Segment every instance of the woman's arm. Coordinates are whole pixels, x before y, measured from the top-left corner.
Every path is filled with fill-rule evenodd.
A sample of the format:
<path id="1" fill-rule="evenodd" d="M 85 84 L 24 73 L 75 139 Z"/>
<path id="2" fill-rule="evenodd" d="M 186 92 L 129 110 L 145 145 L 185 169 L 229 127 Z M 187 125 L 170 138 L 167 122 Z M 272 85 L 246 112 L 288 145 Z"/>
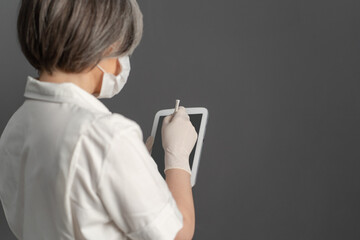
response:
<path id="1" fill-rule="evenodd" d="M 166 181 L 171 192 L 176 202 L 179 209 L 183 216 L 183 227 L 176 236 L 175 240 L 191 240 L 193 237 L 195 229 L 195 214 L 191 183 L 191 175 L 187 172 L 183 170 L 179 169 L 170 169 L 165 172 L 166 176 Z"/>
<path id="2" fill-rule="evenodd" d="M 177 234 L 175 240 L 191 240 L 193 237 L 195 229 L 195 215 L 191 181 L 191 170 L 189 162 L 189 156 L 197 140 L 197 133 L 190 120 L 185 108 L 182 105 L 176 112 L 164 118 L 162 128 L 162 143 L 165 154 L 165 168 L 166 182 L 176 202 L 178 208 L 182 214 L 183 218 L 183 227 Z"/>

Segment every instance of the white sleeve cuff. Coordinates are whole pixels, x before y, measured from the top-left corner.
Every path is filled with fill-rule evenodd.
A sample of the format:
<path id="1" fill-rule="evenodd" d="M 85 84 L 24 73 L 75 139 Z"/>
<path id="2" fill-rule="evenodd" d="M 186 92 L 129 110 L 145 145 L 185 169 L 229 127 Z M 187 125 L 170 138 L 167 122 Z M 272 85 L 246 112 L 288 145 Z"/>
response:
<path id="1" fill-rule="evenodd" d="M 155 220 L 145 227 L 135 232 L 127 234 L 128 237 L 135 240 L 173 240 L 176 236 L 179 231 L 183 226 L 183 217 L 176 204 L 175 200 L 171 196 L 168 202 L 164 208 L 160 212 L 158 216 Z"/>

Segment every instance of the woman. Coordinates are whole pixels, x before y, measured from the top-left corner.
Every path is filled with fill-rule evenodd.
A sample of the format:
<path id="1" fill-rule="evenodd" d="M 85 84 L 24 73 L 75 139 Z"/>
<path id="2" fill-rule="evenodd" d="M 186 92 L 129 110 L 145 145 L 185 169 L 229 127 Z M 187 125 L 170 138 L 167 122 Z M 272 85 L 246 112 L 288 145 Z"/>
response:
<path id="1" fill-rule="evenodd" d="M 183 107 L 176 113 L 165 118 L 162 130 L 163 144 L 165 151 L 165 164 L 166 182 L 161 176 L 143 141 L 141 129 L 137 123 L 119 114 L 111 113 L 97 98 L 110 98 L 119 93 L 126 82 L 130 69 L 129 57 L 140 41 L 142 34 L 142 15 L 135 0 L 74 1 L 66 0 L 22 0 L 18 19 L 18 37 L 23 52 L 28 60 L 39 72 L 38 79 L 28 77 L 25 92 L 25 102 L 11 117 L 1 137 L 0 146 L 0 196 L 10 229 L 20 239 L 129 239 L 192 239 L 194 232 L 195 219 L 188 158 L 198 136 Z"/>

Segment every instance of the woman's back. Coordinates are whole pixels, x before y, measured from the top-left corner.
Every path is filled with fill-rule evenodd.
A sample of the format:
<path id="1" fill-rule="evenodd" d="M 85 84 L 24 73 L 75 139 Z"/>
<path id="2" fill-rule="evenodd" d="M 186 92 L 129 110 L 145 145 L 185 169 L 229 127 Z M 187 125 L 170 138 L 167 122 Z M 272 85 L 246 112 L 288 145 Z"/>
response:
<path id="1" fill-rule="evenodd" d="M 135 131 L 138 138 L 143 138 L 138 126 L 135 122 L 117 114 L 111 114 L 101 102 L 75 85 L 68 83 L 64 84 L 42 83 L 29 77 L 25 94 L 27 99 L 11 118 L 1 138 L 0 151 L 1 156 L 0 165 L 0 192 L 7 218 L 12 231 L 21 239 L 109 239 L 126 239 L 125 235 L 113 221 L 102 203 L 106 198 L 102 199 L 97 190 L 106 156 L 109 152 L 109 144 L 113 139 L 114 133 L 124 132 L 128 139 L 132 137 L 131 131 Z M 117 188 L 125 187 L 120 181 Z M 122 153 L 118 152 L 120 162 Z M 150 168 L 154 164 L 148 161 Z M 126 166 L 125 159 L 122 165 Z"/>

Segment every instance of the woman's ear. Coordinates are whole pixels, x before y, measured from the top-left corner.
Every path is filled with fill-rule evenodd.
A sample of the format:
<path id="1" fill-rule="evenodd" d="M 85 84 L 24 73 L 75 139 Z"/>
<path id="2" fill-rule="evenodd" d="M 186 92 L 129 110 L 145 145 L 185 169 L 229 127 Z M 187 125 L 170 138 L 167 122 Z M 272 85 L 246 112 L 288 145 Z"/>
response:
<path id="1" fill-rule="evenodd" d="M 121 71 L 121 66 L 119 62 L 118 58 L 106 58 L 102 60 L 101 60 L 98 65 L 106 72 L 114 75 L 118 75 Z"/>

